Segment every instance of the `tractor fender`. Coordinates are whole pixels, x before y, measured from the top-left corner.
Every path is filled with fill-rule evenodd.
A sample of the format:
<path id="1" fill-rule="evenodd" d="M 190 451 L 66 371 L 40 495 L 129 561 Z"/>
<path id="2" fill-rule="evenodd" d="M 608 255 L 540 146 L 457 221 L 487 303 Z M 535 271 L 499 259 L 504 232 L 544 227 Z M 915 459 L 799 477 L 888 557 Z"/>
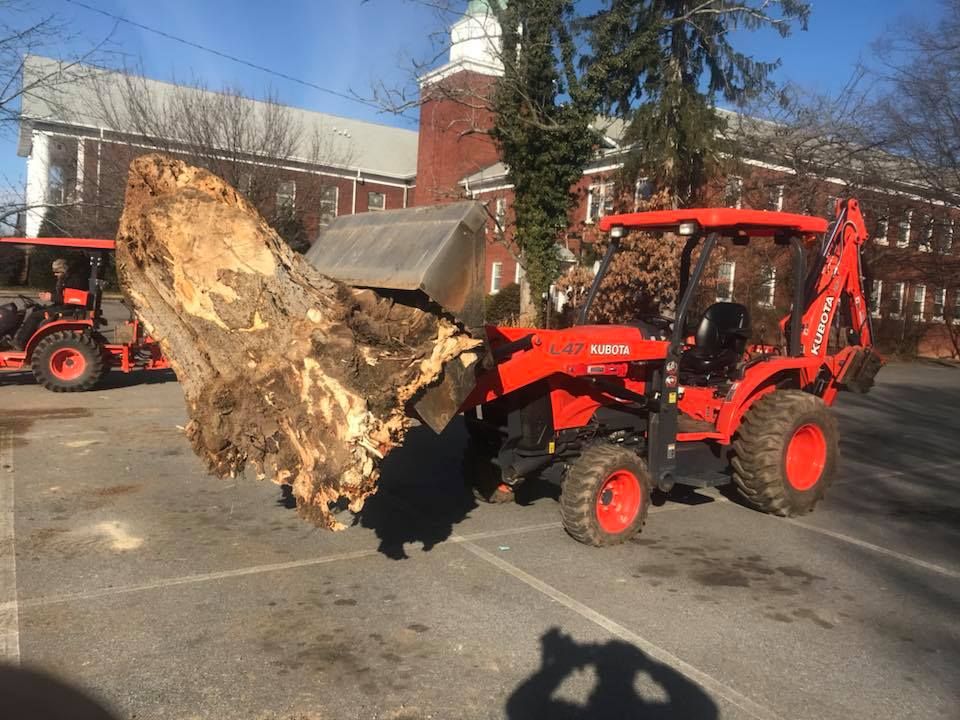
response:
<path id="1" fill-rule="evenodd" d="M 24 359 L 25 364 L 29 363 L 32 358 L 33 352 L 38 344 L 46 337 L 54 332 L 65 331 L 70 331 L 81 332 L 88 331 L 93 329 L 93 324 L 91 320 L 56 320 L 41 326 L 33 335 L 27 343 L 24 349 L 25 354 Z"/>
<path id="2" fill-rule="evenodd" d="M 767 394 L 783 387 L 801 388 L 814 378 L 822 362 L 818 357 L 798 357 L 796 358 L 777 358 L 763 364 L 770 372 L 756 372 L 761 366 L 754 366 L 755 373 L 748 370 L 745 378 L 731 386 L 720 410 L 716 429 L 729 439 L 736 431 L 744 415 L 754 403 Z"/>

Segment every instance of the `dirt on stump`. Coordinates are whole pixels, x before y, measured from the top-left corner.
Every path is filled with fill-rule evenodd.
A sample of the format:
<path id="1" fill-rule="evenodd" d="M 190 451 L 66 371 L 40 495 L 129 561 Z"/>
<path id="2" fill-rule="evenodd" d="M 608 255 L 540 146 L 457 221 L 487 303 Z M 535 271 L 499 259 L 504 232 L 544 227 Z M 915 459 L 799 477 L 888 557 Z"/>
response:
<path id="1" fill-rule="evenodd" d="M 330 509 L 345 500 L 355 513 L 376 489 L 379 460 L 401 443 L 411 423 L 407 408 L 424 389 L 438 382 L 448 362 L 474 363 L 480 343 L 447 318 L 369 291 L 354 289 L 322 276 L 276 234 L 245 198 L 216 175 L 160 154 L 138 157 L 131 165 L 117 241 L 117 268 L 121 286 L 150 335 L 159 342 L 182 386 L 190 418 L 185 434 L 213 474 L 233 477 L 251 463 L 259 477 L 290 485 L 301 514 L 326 528 L 341 528 Z"/>

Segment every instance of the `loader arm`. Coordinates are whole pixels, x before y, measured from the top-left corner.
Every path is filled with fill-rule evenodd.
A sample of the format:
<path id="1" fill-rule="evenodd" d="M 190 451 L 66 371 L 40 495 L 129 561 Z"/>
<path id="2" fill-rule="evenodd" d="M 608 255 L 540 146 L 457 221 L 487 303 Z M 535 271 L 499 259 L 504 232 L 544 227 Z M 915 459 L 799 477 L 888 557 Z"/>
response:
<path id="1" fill-rule="evenodd" d="M 852 334 L 848 344 L 869 348 L 873 347 L 873 334 L 867 299 L 863 287 L 861 249 L 867 237 L 866 227 L 857 200 L 850 199 L 837 202 L 837 220 L 824 238 L 822 246 L 808 275 L 804 292 L 805 305 L 801 323 L 802 355 L 826 359 L 828 354 L 829 333 L 838 311 L 844 305 L 849 315 Z M 784 319 L 784 327 L 788 327 L 789 317 Z"/>

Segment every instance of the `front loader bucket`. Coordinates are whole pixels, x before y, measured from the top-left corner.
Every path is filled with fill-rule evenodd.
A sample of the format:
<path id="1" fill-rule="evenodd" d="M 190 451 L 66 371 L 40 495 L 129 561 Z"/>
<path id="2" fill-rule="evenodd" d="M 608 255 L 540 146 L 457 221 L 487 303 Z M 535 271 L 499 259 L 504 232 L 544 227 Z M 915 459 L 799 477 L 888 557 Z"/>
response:
<path id="1" fill-rule="evenodd" d="M 420 292 L 452 316 L 476 337 L 483 338 L 484 300 L 483 287 L 486 211 L 480 202 L 468 201 L 450 204 L 380 212 L 370 212 L 338 218 L 324 231 L 304 257 L 324 275 L 356 287 Z M 449 423 L 474 387 L 474 368 L 450 362 L 441 381 L 421 395 L 413 404 L 418 416 L 438 434 Z"/>
<path id="2" fill-rule="evenodd" d="M 481 203 L 473 201 L 379 212 L 370 212 L 337 218 L 322 234 L 306 254 L 306 260 L 327 276 L 356 287 L 419 291 L 435 302 L 469 329 L 479 329 L 483 323 L 483 284 L 486 211 Z"/>

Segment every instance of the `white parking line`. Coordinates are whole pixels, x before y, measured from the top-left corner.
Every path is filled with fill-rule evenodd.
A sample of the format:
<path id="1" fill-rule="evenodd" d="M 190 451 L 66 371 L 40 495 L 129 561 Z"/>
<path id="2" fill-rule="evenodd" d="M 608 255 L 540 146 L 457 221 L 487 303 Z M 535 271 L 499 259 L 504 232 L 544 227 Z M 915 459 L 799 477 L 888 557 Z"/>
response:
<path id="1" fill-rule="evenodd" d="M 13 434 L 9 428 L 0 428 L 0 602 L 0 660 L 13 664 L 19 664 L 20 658 L 19 629 L 19 615 L 16 561 L 14 495 Z"/>
<path id="2" fill-rule="evenodd" d="M 590 607 L 471 542 L 466 537 L 459 537 L 459 542 L 471 553 L 508 574 L 619 638 L 634 645 L 651 658 L 674 669 L 702 687 L 714 696 L 722 698 L 755 718 L 763 720 L 775 720 L 780 717 L 771 710 L 759 704 L 717 679 Z"/>
<path id="3" fill-rule="evenodd" d="M 116 595 L 147 591 L 280 571 L 302 568 L 380 555 L 379 549 L 366 549 L 301 560 L 252 566 L 215 572 L 194 574 L 134 584 L 95 589 L 73 593 L 32 598 L 0 602 L 0 615 L 18 607 L 26 609 L 56 604 L 95 599 Z M 480 540 L 494 537 L 509 536 L 559 528 L 559 521 L 509 529 L 480 532 L 463 536 L 452 536 L 448 542 L 456 544 L 471 540 Z"/>
<path id="4" fill-rule="evenodd" d="M 786 519 L 789 524 L 845 542 L 916 566 L 951 578 L 960 579 L 960 571 L 954 570 L 908 555 L 850 536 L 813 525 L 807 524 L 794 519 Z"/>

